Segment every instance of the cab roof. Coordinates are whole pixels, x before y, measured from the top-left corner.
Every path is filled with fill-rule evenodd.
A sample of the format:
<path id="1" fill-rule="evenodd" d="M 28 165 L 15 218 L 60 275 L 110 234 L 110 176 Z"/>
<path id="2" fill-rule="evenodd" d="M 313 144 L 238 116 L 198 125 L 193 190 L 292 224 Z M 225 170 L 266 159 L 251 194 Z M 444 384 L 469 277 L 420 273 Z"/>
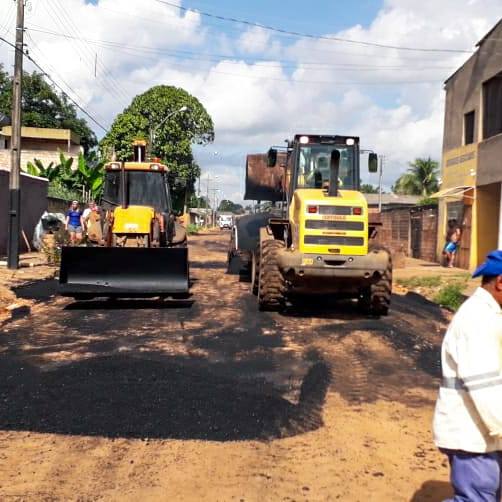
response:
<path id="1" fill-rule="evenodd" d="M 113 161 L 115 162 L 110 162 L 105 165 L 106 171 L 113 171 L 122 169 L 122 163 L 125 170 L 132 171 L 145 171 L 166 172 L 170 172 L 167 166 L 158 162 L 125 162 Z"/>
<path id="2" fill-rule="evenodd" d="M 342 143 L 345 144 L 347 139 L 353 139 L 355 144 L 359 144 L 359 137 L 355 136 L 329 135 L 307 134 L 297 134 L 293 137 L 295 142 L 300 142 L 300 138 L 305 136 L 309 138 L 308 144 L 338 144 Z"/>

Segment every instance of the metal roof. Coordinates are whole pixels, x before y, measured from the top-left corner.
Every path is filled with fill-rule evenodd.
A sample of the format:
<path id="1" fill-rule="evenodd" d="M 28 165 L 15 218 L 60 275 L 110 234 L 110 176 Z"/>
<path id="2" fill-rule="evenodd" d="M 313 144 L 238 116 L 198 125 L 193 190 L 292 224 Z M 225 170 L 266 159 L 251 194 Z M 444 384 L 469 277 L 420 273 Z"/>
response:
<path id="1" fill-rule="evenodd" d="M 399 195 L 392 193 L 390 194 L 382 194 L 382 205 L 416 205 L 424 197 L 413 195 Z M 378 205 L 379 201 L 379 194 L 371 194 L 363 193 L 369 205 Z"/>

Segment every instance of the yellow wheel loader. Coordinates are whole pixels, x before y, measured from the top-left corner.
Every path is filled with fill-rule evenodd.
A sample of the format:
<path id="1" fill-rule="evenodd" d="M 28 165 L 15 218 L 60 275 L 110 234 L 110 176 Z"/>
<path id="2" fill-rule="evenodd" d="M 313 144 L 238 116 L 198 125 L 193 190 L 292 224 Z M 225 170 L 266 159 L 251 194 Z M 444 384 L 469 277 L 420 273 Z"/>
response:
<path id="1" fill-rule="evenodd" d="M 167 167 L 159 162 L 145 161 L 145 142 L 139 141 L 134 144 L 134 162 L 110 162 L 105 167 L 104 193 L 101 200 L 104 213 L 103 240 L 97 247 L 63 247 L 62 252 L 59 279 L 59 291 L 61 295 L 84 299 L 100 296 L 144 297 L 159 296 L 183 297 L 188 295 L 189 285 L 187 235 L 185 229 L 177 222 L 172 209 L 168 178 L 169 172 Z"/>
<path id="2" fill-rule="evenodd" d="M 392 264 L 390 252 L 370 243 L 376 226 L 370 222 L 366 199 L 360 191 L 360 157 L 359 138 L 351 136 L 296 135 L 283 153 L 272 147 L 261 164 L 247 170 L 247 184 L 248 198 L 254 198 L 254 192 L 261 194 L 269 192 L 281 212 L 269 215 L 265 223 L 253 226 L 251 221 L 237 222 L 233 230 L 233 242 L 238 243 L 232 253 L 241 257 L 248 255 L 251 262 L 249 268 L 253 291 L 257 296 L 260 310 L 281 310 L 291 293 L 322 294 L 336 294 L 357 298 L 365 312 L 375 315 L 387 315 L 390 303 L 392 284 Z M 378 160 L 375 153 L 369 153 L 369 171 L 376 172 Z M 275 176 L 264 174 L 267 166 Z M 263 222 L 263 213 L 253 216 Z M 279 168 L 283 172 L 282 178 L 276 174 Z"/>

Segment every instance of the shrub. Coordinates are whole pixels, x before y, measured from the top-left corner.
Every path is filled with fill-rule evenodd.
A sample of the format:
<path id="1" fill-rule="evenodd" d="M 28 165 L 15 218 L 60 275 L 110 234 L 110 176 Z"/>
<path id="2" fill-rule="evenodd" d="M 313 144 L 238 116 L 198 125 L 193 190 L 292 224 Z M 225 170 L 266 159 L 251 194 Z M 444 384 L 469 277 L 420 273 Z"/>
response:
<path id="1" fill-rule="evenodd" d="M 430 277 L 424 276 L 426 277 L 413 277 L 406 279 L 398 279 L 397 282 L 401 286 L 409 288 L 428 287 L 437 287 L 441 285 L 441 276 L 428 276 Z"/>
<path id="2" fill-rule="evenodd" d="M 198 234 L 199 228 L 197 225 L 190 223 L 192 224 L 188 224 L 186 228 L 188 236 L 189 235 L 194 235 Z"/>
<path id="3" fill-rule="evenodd" d="M 440 289 L 434 298 L 435 302 L 442 306 L 450 309 L 454 311 L 458 310 L 465 298 L 463 294 L 463 290 L 465 285 L 460 283 L 452 283 L 444 286 Z"/>

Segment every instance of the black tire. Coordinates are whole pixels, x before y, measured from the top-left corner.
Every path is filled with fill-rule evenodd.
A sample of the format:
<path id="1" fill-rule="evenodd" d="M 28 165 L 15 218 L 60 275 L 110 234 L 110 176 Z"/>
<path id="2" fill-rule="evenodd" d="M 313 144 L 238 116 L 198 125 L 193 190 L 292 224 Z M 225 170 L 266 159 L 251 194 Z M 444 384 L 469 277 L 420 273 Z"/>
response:
<path id="1" fill-rule="evenodd" d="M 388 315 L 391 300 L 392 288 L 392 260 L 389 252 L 389 257 L 387 267 L 383 274 L 378 281 L 365 288 L 361 293 L 359 300 L 359 304 L 361 308 L 365 313 L 376 316 L 384 316 Z"/>
<path id="2" fill-rule="evenodd" d="M 242 262 L 240 258 L 240 257 L 233 253 L 229 252 L 227 256 L 227 273 L 231 275 L 240 275 L 242 272 Z"/>
<path id="3" fill-rule="evenodd" d="M 251 288 L 252 294 L 256 296 L 258 295 L 259 277 L 260 250 L 259 247 L 252 253 L 251 274 Z"/>
<path id="4" fill-rule="evenodd" d="M 260 251 L 259 273 L 258 292 L 258 304 L 260 310 L 277 311 L 282 310 L 285 304 L 286 283 L 278 265 L 278 254 L 285 246 L 284 242 L 276 240 L 267 240 L 262 243 Z"/>

